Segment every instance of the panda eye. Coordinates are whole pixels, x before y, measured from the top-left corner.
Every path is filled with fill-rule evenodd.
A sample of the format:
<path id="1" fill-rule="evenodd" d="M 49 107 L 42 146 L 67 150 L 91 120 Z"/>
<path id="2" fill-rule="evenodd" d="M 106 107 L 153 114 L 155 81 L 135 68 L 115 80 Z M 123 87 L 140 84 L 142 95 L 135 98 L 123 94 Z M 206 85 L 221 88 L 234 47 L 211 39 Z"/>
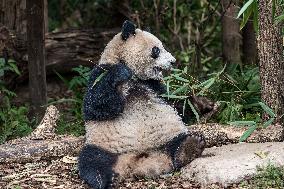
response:
<path id="1" fill-rule="evenodd" d="M 152 48 L 151 57 L 155 59 L 159 57 L 160 51 L 161 50 L 157 47 L 155 46 Z"/>

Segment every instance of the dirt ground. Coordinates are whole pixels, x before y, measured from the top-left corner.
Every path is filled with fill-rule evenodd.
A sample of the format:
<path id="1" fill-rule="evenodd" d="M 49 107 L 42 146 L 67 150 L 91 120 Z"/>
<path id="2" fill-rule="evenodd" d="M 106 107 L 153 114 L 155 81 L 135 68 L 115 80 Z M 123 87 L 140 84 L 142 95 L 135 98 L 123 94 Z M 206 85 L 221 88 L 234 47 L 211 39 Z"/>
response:
<path id="1" fill-rule="evenodd" d="M 81 181 L 78 175 L 77 164 L 76 157 L 65 156 L 65 157 L 57 159 L 51 160 L 42 160 L 37 162 L 31 163 L 20 164 L 16 163 L 6 164 L 0 164 L 0 188 L 7 189 L 41 189 L 45 188 L 50 189 L 88 189 L 89 187 Z M 130 189 L 152 189 L 157 188 L 179 189 L 200 188 L 199 185 L 182 179 L 178 176 L 167 175 L 165 176 L 154 180 L 148 179 L 141 179 L 143 180 L 136 179 L 126 180 L 118 182 L 111 188 Z"/>

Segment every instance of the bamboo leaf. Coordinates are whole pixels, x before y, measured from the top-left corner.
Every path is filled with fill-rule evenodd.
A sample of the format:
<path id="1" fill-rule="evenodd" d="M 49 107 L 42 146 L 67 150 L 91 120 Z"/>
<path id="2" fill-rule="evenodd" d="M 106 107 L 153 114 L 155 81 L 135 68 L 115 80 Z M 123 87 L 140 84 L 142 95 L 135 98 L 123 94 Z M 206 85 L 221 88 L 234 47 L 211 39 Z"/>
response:
<path id="1" fill-rule="evenodd" d="M 275 118 L 276 117 L 273 117 L 271 118 L 267 121 L 264 123 L 263 127 L 266 128 L 272 124 L 274 122 Z"/>
<path id="2" fill-rule="evenodd" d="M 170 84 L 171 80 L 168 80 L 166 84 L 167 90 L 167 95 L 170 95 Z"/>
<path id="3" fill-rule="evenodd" d="M 188 97 L 189 96 L 183 96 L 171 95 L 163 94 L 159 96 L 161 96 L 161 97 L 175 99 L 184 99 Z"/>
<path id="4" fill-rule="evenodd" d="M 256 125 L 256 122 L 254 121 L 235 121 L 233 122 L 229 122 L 230 125 L 241 126 L 251 126 Z"/>
<path id="5" fill-rule="evenodd" d="M 265 104 L 266 103 L 260 102 L 259 103 L 259 104 L 265 112 L 271 116 L 271 117 L 275 117 L 276 116 L 272 109 Z"/>
<path id="6" fill-rule="evenodd" d="M 99 74 L 101 75 L 97 77 L 94 82 L 92 86 L 92 89 L 97 83 L 98 82 L 103 78 L 101 77 L 104 77 L 107 73 L 109 71 L 107 71 L 103 72 L 102 74 Z"/>
<path id="7" fill-rule="evenodd" d="M 248 2 L 244 4 L 244 5 L 239 12 L 237 16 L 238 19 L 248 8 L 254 1 L 255 0 L 249 0 Z"/>
<path id="8" fill-rule="evenodd" d="M 201 95 L 205 92 L 204 91 L 211 87 L 214 83 L 216 78 L 211 78 L 202 83 L 197 86 L 199 87 L 203 87 L 201 91 L 197 94 L 198 95 L 196 96 Z"/>
<path id="9" fill-rule="evenodd" d="M 190 101 L 189 99 L 188 102 L 188 103 L 195 116 L 198 123 L 200 122 L 200 117 L 198 113 L 193 105 Z"/>
<path id="10" fill-rule="evenodd" d="M 247 10 L 247 11 L 244 12 L 242 21 L 240 27 L 240 29 L 243 29 L 244 25 L 245 26 L 249 19 L 253 11 L 254 6 L 249 6 Z"/>
<path id="11" fill-rule="evenodd" d="M 177 75 L 173 75 L 177 80 L 182 81 L 188 83 L 189 81 L 189 80 L 181 77 Z"/>
<path id="12" fill-rule="evenodd" d="M 16 64 L 9 62 L 9 66 L 12 67 L 12 72 L 13 70 L 16 74 L 21 75 L 21 74 L 17 66 L 16 65 Z"/>
<path id="13" fill-rule="evenodd" d="M 256 123 L 255 125 L 253 125 L 243 133 L 244 134 L 240 137 L 239 141 L 242 142 L 246 140 L 255 130 L 257 127 Z"/>
<path id="14" fill-rule="evenodd" d="M 174 91 L 173 90 L 172 95 L 182 93 L 180 92 L 188 91 L 188 87 L 189 89 L 188 85 L 184 85 L 178 88 Z"/>
<path id="15" fill-rule="evenodd" d="M 69 86 L 69 81 L 66 79 L 60 74 L 54 70 L 55 74 L 63 81 L 66 86 Z"/>
<path id="16" fill-rule="evenodd" d="M 280 23 L 283 19 L 284 21 L 284 14 L 283 14 L 279 16 L 278 16 L 275 18 L 276 24 Z"/>

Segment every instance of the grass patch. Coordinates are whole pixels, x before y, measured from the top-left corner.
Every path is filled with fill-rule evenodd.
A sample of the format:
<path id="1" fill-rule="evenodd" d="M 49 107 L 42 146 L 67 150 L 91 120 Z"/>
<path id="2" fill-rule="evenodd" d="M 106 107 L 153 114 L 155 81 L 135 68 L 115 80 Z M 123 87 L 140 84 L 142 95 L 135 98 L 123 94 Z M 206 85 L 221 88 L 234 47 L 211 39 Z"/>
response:
<path id="1" fill-rule="evenodd" d="M 247 181 L 242 182 L 240 185 L 240 187 L 245 188 L 249 188 L 264 189 L 268 188 L 283 189 L 284 187 L 284 167 L 277 167 L 272 164 L 270 164 L 266 167 L 262 168 L 258 168 L 257 173 L 253 178 Z"/>
<path id="2" fill-rule="evenodd" d="M 62 114 L 57 122 L 56 133 L 61 135 L 64 134 L 72 135 L 77 136 L 81 136 L 85 134 L 84 120 L 68 120 L 66 116 Z"/>
<path id="3" fill-rule="evenodd" d="M 34 126 L 34 122 L 29 121 L 28 116 L 27 118 L 28 108 L 23 106 L 18 107 L 14 107 L 9 105 L 9 107 L 0 108 L 0 144 L 1 144 L 8 140 L 14 139 L 18 137 L 22 137 L 27 135 L 31 133 L 33 129 L 32 126 L 33 124 Z"/>

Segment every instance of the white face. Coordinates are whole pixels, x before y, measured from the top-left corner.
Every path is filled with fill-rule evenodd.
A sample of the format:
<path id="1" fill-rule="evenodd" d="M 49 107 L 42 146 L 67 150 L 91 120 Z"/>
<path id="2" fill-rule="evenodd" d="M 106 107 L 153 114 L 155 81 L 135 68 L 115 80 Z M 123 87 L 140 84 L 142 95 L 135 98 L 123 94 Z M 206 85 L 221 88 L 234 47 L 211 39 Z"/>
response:
<path id="1" fill-rule="evenodd" d="M 136 30 L 136 35 L 129 38 L 126 42 L 124 48 L 127 49 L 126 54 L 122 56 L 127 64 L 133 69 L 137 77 L 144 80 L 150 79 L 161 80 L 163 76 L 162 73 L 163 70 L 168 70 L 173 66 L 171 65 L 177 61 L 169 52 L 165 50 L 161 41 L 151 33 L 137 29 Z"/>
<path id="2" fill-rule="evenodd" d="M 146 80 L 150 79 L 161 80 L 163 76 L 162 74 L 162 70 L 169 70 L 173 64 L 176 60 L 169 52 L 165 50 L 161 41 L 151 33 L 137 29 L 135 31 L 135 35 L 130 35 L 126 40 L 122 40 L 121 33 L 117 34 L 108 44 L 103 53 L 99 62 L 101 64 L 115 64 L 121 60 L 122 60 L 132 69 L 134 73 L 139 79 Z"/>
<path id="3" fill-rule="evenodd" d="M 176 61 L 176 59 L 168 52 L 163 47 L 158 49 L 160 49 L 160 51 L 159 56 L 155 59 L 154 60 L 154 64 L 148 68 L 146 72 L 147 72 L 148 77 L 152 79 L 158 79 L 158 80 L 162 79 L 163 76 L 162 73 L 163 70 L 170 70 L 172 66 Z"/>

